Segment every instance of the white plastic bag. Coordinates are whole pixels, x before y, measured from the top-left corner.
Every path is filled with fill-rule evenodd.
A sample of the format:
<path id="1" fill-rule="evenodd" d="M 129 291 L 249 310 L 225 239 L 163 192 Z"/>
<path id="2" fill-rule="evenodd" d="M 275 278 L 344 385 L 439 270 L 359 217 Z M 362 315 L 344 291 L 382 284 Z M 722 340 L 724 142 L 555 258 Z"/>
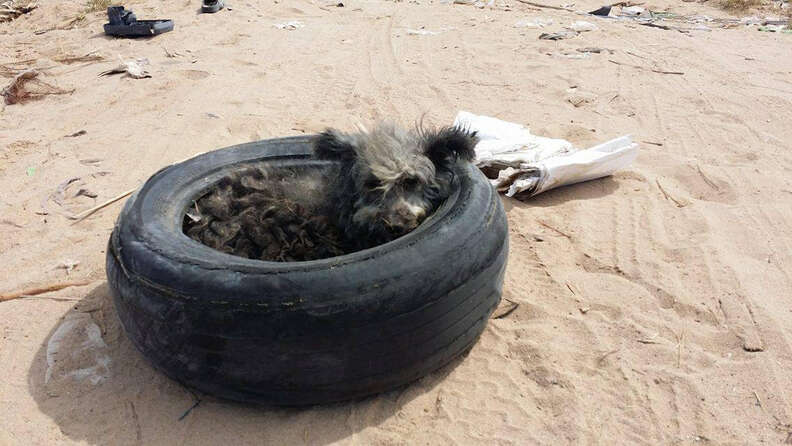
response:
<path id="1" fill-rule="evenodd" d="M 624 136 L 585 150 L 577 150 L 569 141 L 532 135 L 527 127 L 493 118 L 460 111 L 453 125 L 477 132 L 480 141 L 476 147 L 476 165 L 491 176 L 497 170 L 497 178 L 491 179 L 493 185 L 510 197 L 523 191 L 530 196 L 558 187 L 611 175 L 616 171 L 630 165 L 637 157 L 638 147 L 629 136 Z"/>

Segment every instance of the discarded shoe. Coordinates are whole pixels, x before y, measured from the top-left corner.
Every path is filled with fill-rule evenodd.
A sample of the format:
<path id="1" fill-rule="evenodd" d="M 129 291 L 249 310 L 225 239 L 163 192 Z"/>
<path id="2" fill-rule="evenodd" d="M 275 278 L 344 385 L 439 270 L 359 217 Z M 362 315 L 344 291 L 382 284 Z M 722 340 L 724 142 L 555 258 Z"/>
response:
<path id="1" fill-rule="evenodd" d="M 202 3 L 202 9 L 201 7 L 203 13 L 214 13 L 218 11 L 224 7 L 224 0 L 203 0 Z"/>
<path id="2" fill-rule="evenodd" d="M 173 21 L 169 19 L 157 20 L 137 20 L 135 14 L 130 10 L 125 10 L 123 6 L 110 6 L 107 11 L 109 23 L 104 24 L 104 30 L 106 35 L 125 37 L 131 37 L 152 36 L 173 30 Z"/>

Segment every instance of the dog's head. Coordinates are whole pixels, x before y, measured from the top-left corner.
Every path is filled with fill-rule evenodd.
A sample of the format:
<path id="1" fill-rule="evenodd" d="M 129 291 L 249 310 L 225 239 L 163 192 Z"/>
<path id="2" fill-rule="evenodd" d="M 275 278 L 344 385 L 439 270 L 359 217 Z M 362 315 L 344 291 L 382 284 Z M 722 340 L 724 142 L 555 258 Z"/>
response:
<path id="1" fill-rule="evenodd" d="M 460 161 L 472 161 L 475 156 L 474 148 L 477 142 L 475 134 L 456 127 L 447 127 L 435 131 L 418 128 L 409 132 L 389 124 L 381 124 L 370 131 L 348 134 L 329 129 L 319 135 L 315 142 L 314 150 L 317 158 L 342 162 L 340 201 L 337 205 L 341 210 L 343 224 L 352 226 L 353 231 L 378 240 L 389 240 L 411 231 L 450 194 L 454 164 Z"/>

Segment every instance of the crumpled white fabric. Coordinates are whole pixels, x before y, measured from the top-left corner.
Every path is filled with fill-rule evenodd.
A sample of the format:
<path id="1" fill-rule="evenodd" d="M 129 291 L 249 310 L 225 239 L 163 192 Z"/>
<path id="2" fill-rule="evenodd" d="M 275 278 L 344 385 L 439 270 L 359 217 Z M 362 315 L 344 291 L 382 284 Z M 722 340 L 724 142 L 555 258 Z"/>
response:
<path id="1" fill-rule="evenodd" d="M 460 111 L 454 122 L 455 126 L 477 132 L 480 141 L 476 147 L 476 165 L 489 177 L 492 184 L 501 192 L 510 197 L 518 193 L 530 196 L 558 187 L 608 176 L 632 163 L 638 155 L 638 145 L 628 136 L 623 136 L 585 150 L 578 150 L 569 141 L 532 135 L 527 127 L 493 118 Z"/>

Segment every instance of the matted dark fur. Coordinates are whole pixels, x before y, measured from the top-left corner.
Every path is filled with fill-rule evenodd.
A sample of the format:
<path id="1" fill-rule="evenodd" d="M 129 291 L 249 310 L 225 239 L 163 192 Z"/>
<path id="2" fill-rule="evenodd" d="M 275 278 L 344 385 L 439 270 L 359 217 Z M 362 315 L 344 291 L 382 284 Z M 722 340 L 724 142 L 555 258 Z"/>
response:
<path id="1" fill-rule="evenodd" d="M 184 233 L 193 239 L 220 251 L 248 258 L 275 261 L 304 261 L 336 256 L 343 254 L 340 232 L 326 214 L 322 212 L 325 203 L 316 200 L 318 194 L 315 188 L 327 183 L 327 175 L 332 172 L 318 172 L 292 168 L 271 168 L 265 162 L 240 169 L 224 178 L 206 194 L 198 199 L 186 213 L 183 227 Z"/>
<path id="2" fill-rule="evenodd" d="M 454 163 L 473 161 L 477 139 L 474 133 L 451 126 L 434 131 L 421 129 L 405 130 L 390 124 L 381 124 L 369 131 L 348 134 L 329 128 L 314 139 L 315 158 L 334 161 L 334 167 L 324 170 L 268 167 L 266 163 L 245 168 L 220 181 L 211 191 L 196 201 L 185 217 L 184 232 L 190 237 L 215 249 L 249 258 L 278 261 L 304 261 L 335 256 L 375 246 L 402 236 L 415 228 L 447 198 L 452 191 Z"/>

